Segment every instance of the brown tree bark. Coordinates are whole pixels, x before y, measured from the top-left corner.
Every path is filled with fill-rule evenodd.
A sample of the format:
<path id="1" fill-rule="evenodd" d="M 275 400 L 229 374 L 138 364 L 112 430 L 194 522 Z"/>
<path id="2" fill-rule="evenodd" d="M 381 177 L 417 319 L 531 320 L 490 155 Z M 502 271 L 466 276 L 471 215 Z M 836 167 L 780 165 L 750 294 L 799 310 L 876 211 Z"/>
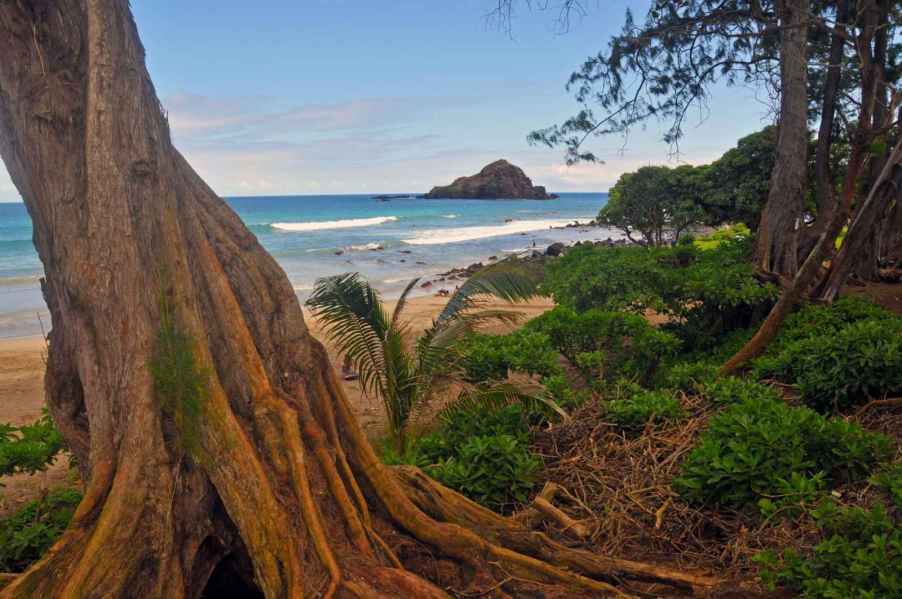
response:
<path id="1" fill-rule="evenodd" d="M 759 222 L 756 245 L 756 263 L 759 270 L 791 278 L 798 269 L 798 244 L 806 182 L 808 140 L 807 117 L 807 62 L 808 0 L 778 0 L 778 13 L 780 25 L 780 103 L 775 166 L 771 177 L 768 198 Z"/>
<path id="2" fill-rule="evenodd" d="M 820 299 L 830 302 L 837 298 L 843 285 L 855 266 L 860 264 L 862 256 L 877 259 L 872 253 L 875 233 L 879 226 L 878 219 L 889 212 L 891 207 L 902 201 L 902 141 L 900 141 L 883 163 L 882 170 L 878 175 L 873 187 L 850 224 L 842 246 L 834 258 L 820 290 Z"/>
<path id="3" fill-rule="evenodd" d="M 836 21 L 834 25 L 835 30 L 831 37 L 826 77 L 821 105 L 821 115 L 815 151 L 815 172 L 816 198 L 818 209 L 817 217 L 813 226 L 806 230 L 806 237 L 812 239 L 811 246 L 828 224 L 836 207 L 837 196 L 830 166 L 834 127 L 840 83 L 842 75 L 845 45 L 845 26 L 849 17 L 849 0 L 838 0 L 836 7 Z"/>
<path id="4" fill-rule="evenodd" d="M 852 147 L 842 187 L 840 199 L 827 225 L 801 266 L 753 337 L 722 366 L 720 374 L 725 375 L 736 371 L 753 358 L 761 354 L 776 336 L 780 327 L 797 303 L 817 288 L 824 263 L 834 252 L 835 241 L 847 222 L 858 190 L 859 178 L 867 163 L 869 145 L 873 140 L 873 118 L 876 93 L 879 80 L 875 69 L 872 42 L 878 29 L 877 5 L 875 0 L 860 0 L 858 7 L 859 31 L 854 40 L 861 64 L 861 104 L 857 126 L 852 137 Z M 866 209 L 863 205 L 860 212 L 873 209 L 874 203 L 869 195 Z M 846 280 L 844 276 L 840 285 Z"/>
<path id="5" fill-rule="evenodd" d="M 87 487 L 69 528 L 46 556 L 2 591 L 2 597 L 199 597 L 214 569 L 224 563 L 246 564 L 254 585 L 268 598 L 312 596 L 371 597 L 445 597 L 444 591 L 404 566 L 387 543 L 394 538 L 422 544 L 508 586 L 536 582 L 568 588 L 575 597 L 619 592 L 610 582 L 633 578 L 688 586 L 711 584 L 711 580 L 565 548 L 545 537 L 483 510 L 441 486 L 423 491 L 381 464 L 357 424 L 322 346 L 308 333 L 295 293 L 282 270 L 229 208 L 204 183 L 172 145 L 167 123 L 144 64 L 144 53 L 126 0 L 1 0 L 0 15 L 0 152 L 33 220 L 35 244 L 45 269 L 44 293 L 52 315 L 46 393 L 52 415 L 77 458 Z M 162 334 L 169 330 L 185 341 L 189 367 L 165 387 L 149 366 L 170 348 Z M 451 516 L 464 509 L 473 517 L 463 525 Z"/>

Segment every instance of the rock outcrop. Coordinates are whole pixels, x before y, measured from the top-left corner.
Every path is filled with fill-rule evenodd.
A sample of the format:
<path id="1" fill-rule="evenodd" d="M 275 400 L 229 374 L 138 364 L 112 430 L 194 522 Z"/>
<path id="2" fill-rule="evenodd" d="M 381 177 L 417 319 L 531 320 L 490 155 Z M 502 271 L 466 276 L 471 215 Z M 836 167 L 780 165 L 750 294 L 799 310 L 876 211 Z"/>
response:
<path id="1" fill-rule="evenodd" d="M 423 197 L 434 199 L 535 199 L 544 200 L 557 198 L 555 194 L 548 194 L 543 186 L 533 186 L 532 182 L 520 168 L 502 159 L 485 166 L 477 175 L 457 178 L 451 185 L 435 187 Z"/>

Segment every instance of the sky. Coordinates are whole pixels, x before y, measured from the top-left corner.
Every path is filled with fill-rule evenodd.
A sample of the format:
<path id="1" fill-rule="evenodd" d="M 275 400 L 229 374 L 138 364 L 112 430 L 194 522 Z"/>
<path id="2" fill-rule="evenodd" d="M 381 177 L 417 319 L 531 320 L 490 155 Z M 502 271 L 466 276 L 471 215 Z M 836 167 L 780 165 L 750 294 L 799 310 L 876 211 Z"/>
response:
<path id="1" fill-rule="evenodd" d="M 706 113 L 692 115 L 677 160 L 661 139 L 665 124 L 651 123 L 625 140 L 618 137 L 594 139 L 589 146 L 605 163 L 566 167 L 561 150 L 528 146 L 526 136 L 530 131 L 560 122 L 579 109 L 564 87 L 569 74 L 589 56 L 604 48 L 610 36 L 619 31 L 627 7 L 643 17 L 648 0 L 588 0 L 584 17 L 575 17 L 564 32 L 554 12 L 526 9 L 522 0 L 509 34 L 486 17 L 494 0 L 394 0 L 386 3 L 369 0 L 270 0 L 255 5 L 236 0 L 158 0 L 131 3 L 147 54 L 148 67 L 170 121 L 175 144 L 221 196 L 419 192 L 475 172 L 494 159 L 505 158 L 522 167 L 533 180 L 555 192 L 607 190 L 621 174 L 647 164 L 707 163 L 735 144 L 737 139 L 768 124 L 769 111 L 753 90 L 741 87 L 716 89 Z M 0 201 L 16 201 L 19 197 L 4 168 L 0 168 Z"/>

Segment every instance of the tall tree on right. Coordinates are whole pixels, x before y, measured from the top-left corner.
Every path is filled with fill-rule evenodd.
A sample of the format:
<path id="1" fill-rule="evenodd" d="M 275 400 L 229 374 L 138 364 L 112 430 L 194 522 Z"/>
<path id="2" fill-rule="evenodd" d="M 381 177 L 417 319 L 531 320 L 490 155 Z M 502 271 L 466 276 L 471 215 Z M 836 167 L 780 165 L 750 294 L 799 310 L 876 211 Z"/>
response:
<path id="1" fill-rule="evenodd" d="M 794 304 L 811 292 L 831 300 L 852 271 L 867 272 L 901 240 L 886 223 L 899 219 L 899 188 L 893 185 L 899 156 L 894 151 L 899 129 L 897 86 L 902 45 L 899 41 L 900 7 L 890 0 L 689 0 L 678 3 L 654 0 L 641 26 L 628 11 L 622 33 L 612 38 L 606 50 L 588 59 L 568 82 L 582 110 L 562 124 L 530 133 L 529 142 L 565 147 L 567 163 L 598 160 L 586 143 L 593 136 L 628 133 L 633 126 L 655 118 L 667 124 L 664 140 L 678 150 L 685 118 L 691 108 L 705 108 L 714 85 L 741 83 L 774 91 L 777 128 L 776 164 L 771 177 L 768 199 L 760 217 L 755 260 L 761 274 L 784 285 L 784 295 L 753 341 L 727 365 L 732 370 L 765 347 Z M 807 192 L 809 123 L 819 123 L 815 159 L 813 199 Z M 845 248 L 834 258 L 835 240 L 848 225 Z M 830 263 L 829 272 L 823 276 L 823 265 Z M 563 11 L 572 5 L 562 1 Z"/>

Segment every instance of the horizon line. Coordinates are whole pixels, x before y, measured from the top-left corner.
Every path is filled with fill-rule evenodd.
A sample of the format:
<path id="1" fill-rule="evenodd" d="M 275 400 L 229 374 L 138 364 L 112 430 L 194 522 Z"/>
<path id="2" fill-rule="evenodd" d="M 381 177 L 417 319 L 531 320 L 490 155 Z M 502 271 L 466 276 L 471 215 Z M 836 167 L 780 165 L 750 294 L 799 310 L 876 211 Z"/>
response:
<path id="1" fill-rule="evenodd" d="M 428 192 L 402 192 L 394 191 L 392 192 L 356 192 L 334 193 L 301 193 L 279 194 L 239 195 L 216 195 L 223 199 L 245 199 L 289 197 L 318 197 L 341 196 L 367 196 L 390 195 L 421 195 Z M 610 190 L 603 190 L 601 191 L 573 191 L 551 192 L 559 195 L 566 194 L 607 194 Z M 8 200 L 0 199 L 0 204 L 24 204 L 23 200 L 21 198 L 14 200 Z M 450 199 L 481 199 L 479 198 L 447 198 Z M 503 198 L 506 199 L 518 199 L 516 198 Z"/>

